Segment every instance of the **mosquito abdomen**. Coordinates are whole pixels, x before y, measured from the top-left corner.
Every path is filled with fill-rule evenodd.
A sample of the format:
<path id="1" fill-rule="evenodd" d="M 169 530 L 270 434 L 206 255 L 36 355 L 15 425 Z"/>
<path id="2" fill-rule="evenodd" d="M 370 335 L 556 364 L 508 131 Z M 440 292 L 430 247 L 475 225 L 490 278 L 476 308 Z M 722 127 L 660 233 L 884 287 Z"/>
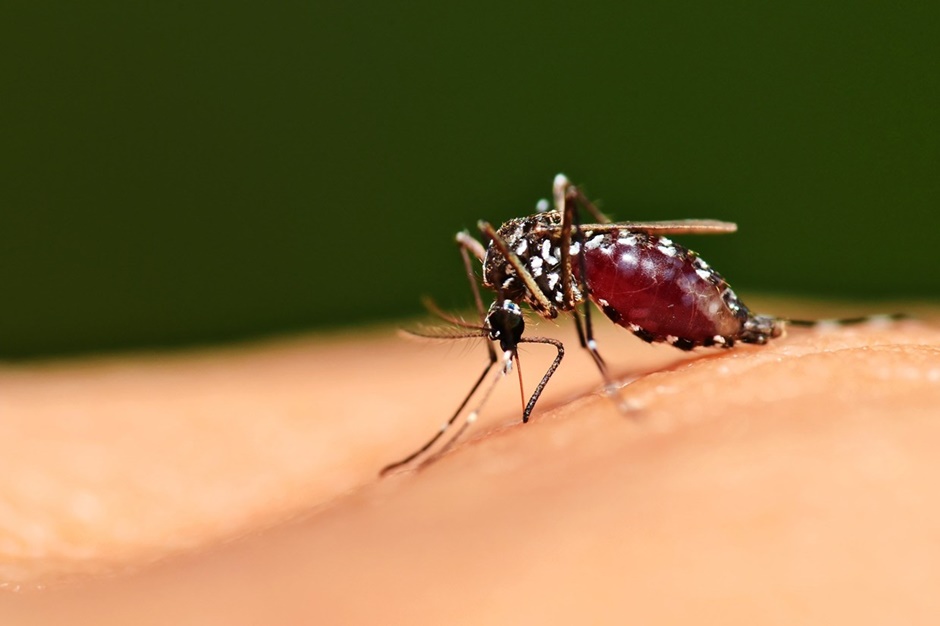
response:
<path id="1" fill-rule="evenodd" d="M 583 248 L 585 281 L 592 298 L 612 321 L 630 330 L 645 341 L 668 341 L 678 347 L 687 349 L 701 345 L 730 345 L 739 337 L 750 314 L 722 277 L 691 251 L 663 237 L 623 230 L 595 234 L 586 231 Z M 580 273 L 580 263 L 572 263 L 576 273 Z"/>

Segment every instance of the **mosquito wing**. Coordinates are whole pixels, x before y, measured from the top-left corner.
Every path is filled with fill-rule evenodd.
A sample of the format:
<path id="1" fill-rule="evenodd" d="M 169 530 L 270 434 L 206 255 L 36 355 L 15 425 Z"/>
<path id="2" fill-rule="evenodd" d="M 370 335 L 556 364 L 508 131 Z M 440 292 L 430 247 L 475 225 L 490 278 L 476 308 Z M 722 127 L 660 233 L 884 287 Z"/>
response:
<path id="1" fill-rule="evenodd" d="M 715 220 L 700 220 L 690 219 L 688 220 L 654 221 L 650 222 L 618 222 L 598 224 L 583 224 L 578 227 L 583 232 L 601 233 L 615 231 L 626 230 L 657 235 L 690 235 L 727 234 L 736 232 L 738 226 L 734 223 Z"/>

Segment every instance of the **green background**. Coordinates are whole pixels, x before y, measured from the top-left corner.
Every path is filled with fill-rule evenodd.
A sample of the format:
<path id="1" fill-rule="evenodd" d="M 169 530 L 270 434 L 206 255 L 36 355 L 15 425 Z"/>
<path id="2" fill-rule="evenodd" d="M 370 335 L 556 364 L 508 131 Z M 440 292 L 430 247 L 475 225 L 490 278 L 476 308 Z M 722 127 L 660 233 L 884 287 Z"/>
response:
<path id="1" fill-rule="evenodd" d="M 618 219 L 717 218 L 739 222 L 738 235 L 687 240 L 744 295 L 753 291 L 850 298 L 935 297 L 940 286 L 937 256 L 940 197 L 940 4 L 923 2 L 522 3 L 134 2 L 8 2 L 0 15 L 0 289 L 0 355 L 7 358 L 206 343 L 400 317 L 420 312 L 419 295 L 431 294 L 447 308 L 471 303 L 452 235 L 482 218 L 495 222 L 530 212 L 557 172 L 565 172 Z"/>

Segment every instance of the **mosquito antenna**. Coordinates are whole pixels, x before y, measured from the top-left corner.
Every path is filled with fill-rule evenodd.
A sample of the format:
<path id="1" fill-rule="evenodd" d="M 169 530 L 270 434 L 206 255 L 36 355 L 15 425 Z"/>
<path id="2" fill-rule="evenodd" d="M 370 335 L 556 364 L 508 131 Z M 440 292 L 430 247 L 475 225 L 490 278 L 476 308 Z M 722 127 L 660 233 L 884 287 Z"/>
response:
<path id="1" fill-rule="evenodd" d="M 468 328 L 479 332 L 474 332 L 446 327 L 430 326 L 431 327 L 407 328 L 403 328 L 399 329 L 399 333 L 407 337 L 414 338 L 428 339 L 447 340 L 482 338 L 486 338 L 486 329 L 469 326 Z"/>
<path id="2" fill-rule="evenodd" d="M 433 315 L 449 323 L 459 327 L 477 330 L 485 333 L 488 329 L 481 325 L 468 322 L 449 313 L 440 308 L 432 298 L 423 296 L 422 301 L 423 306 Z"/>

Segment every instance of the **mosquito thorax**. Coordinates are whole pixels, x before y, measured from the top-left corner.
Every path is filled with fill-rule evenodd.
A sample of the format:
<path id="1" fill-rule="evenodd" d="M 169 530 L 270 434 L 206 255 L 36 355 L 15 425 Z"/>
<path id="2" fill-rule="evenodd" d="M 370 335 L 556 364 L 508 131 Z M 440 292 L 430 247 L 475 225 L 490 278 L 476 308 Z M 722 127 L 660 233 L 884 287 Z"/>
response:
<path id="1" fill-rule="evenodd" d="M 563 217 L 556 211 L 549 211 L 507 221 L 497 230 L 497 234 L 518 258 L 549 302 L 558 310 L 552 311 L 545 310 L 541 303 L 528 289 L 499 249 L 491 242 L 488 247 L 483 262 L 483 283 L 485 287 L 495 290 L 507 299 L 527 303 L 536 312 L 545 317 L 554 317 L 558 311 L 570 311 L 581 299 L 577 286 L 571 284 L 572 301 L 565 300 L 561 276 L 561 240 L 558 229 Z M 577 254 L 578 244 L 571 244 L 572 257 Z"/>
<path id="2" fill-rule="evenodd" d="M 489 330 L 488 336 L 491 340 L 500 342 L 501 351 L 513 351 L 522 337 L 525 327 L 524 317 L 521 308 L 513 301 L 507 299 L 502 301 L 496 301 L 490 307 L 485 319 L 485 325 Z"/>

